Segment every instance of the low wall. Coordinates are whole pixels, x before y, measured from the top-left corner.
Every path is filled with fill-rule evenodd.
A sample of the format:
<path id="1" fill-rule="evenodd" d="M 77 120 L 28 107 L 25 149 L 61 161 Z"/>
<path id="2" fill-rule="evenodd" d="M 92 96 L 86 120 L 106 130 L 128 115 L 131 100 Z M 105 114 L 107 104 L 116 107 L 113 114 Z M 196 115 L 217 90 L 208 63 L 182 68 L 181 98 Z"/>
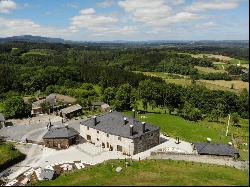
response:
<path id="1" fill-rule="evenodd" d="M 44 142 L 36 141 L 28 139 L 26 139 L 26 143 L 38 144 L 39 145 L 44 145 Z"/>
<path id="2" fill-rule="evenodd" d="M 177 158 L 181 160 L 196 160 L 197 158 L 197 162 L 199 160 L 213 159 L 214 160 L 235 161 L 234 160 L 232 157 L 223 156 L 207 155 L 201 155 L 193 153 L 193 154 L 180 153 L 174 152 L 168 152 L 158 151 L 154 151 L 153 153 L 152 151 L 149 158 L 156 159 L 169 159 L 173 158 L 173 159 Z"/>

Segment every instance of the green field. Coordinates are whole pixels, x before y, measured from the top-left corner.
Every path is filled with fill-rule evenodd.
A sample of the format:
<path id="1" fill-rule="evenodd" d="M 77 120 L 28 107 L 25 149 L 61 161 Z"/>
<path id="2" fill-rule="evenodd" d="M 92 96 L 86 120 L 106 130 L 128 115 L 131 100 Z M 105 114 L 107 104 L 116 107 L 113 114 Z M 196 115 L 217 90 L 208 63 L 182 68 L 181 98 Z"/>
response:
<path id="1" fill-rule="evenodd" d="M 0 144 L 0 167 L 7 162 L 12 161 L 10 160 L 16 159 L 24 155 L 16 149 L 15 149 L 13 145 L 8 143 L 2 143 L 4 144 Z"/>
<path id="2" fill-rule="evenodd" d="M 126 169 L 124 160 L 112 160 L 107 162 L 68 174 L 63 174 L 53 181 L 47 181 L 35 183 L 34 185 L 49 186 L 82 186 L 86 185 L 95 186 L 111 185 L 109 186 L 130 185 L 136 185 L 140 186 L 149 185 L 157 185 L 190 186 L 198 186 L 202 185 L 215 186 L 219 185 L 224 186 L 229 185 L 246 186 L 249 184 L 248 173 L 244 171 L 224 166 L 220 166 L 196 163 L 182 161 L 164 160 L 152 160 L 136 161 L 130 162 L 130 164 Z M 122 173 L 116 173 L 115 168 L 119 166 L 123 168 Z"/>
<path id="3" fill-rule="evenodd" d="M 23 53 L 21 56 L 23 57 L 33 55 L 41 55 L 45 56 L 49 55 L 47 52 L 43 51 L 28 51 L 30 52 Z"/>
<path id="4" fill-rule="evenodd" d="M 240 92 L 243 88 L 247 88 L 248 90 L 249 84 L 246 82 L 244 82 L 240 80 L 226 81 L 227 84 L 226 85 L 224 80 L 215 80 L 217 81 L 209 80 L 196 80 L 196 85 L 204 86 L 209 89 L 212 90 L 220 90 L 233 92 L 237 94 L 241 93 Z M 168 83 L 172 83 L 183 86 L 188 86 L 192 85 L 192 81 L 188 76 L 184 76 L 175 74 L 169 74 L 161 72 L 141 72 L 145 75 L 150 76 L 160 77 Z M 234 89 L 230 89 L 230 88 L 233 83 L 234 85 Z"/>
<path id="5" fill-rule="evenodd" d="M 234 59 L 229 60 L 229 63 L 232 64 L 236 65 L 237 64 L 240 62 L 240 64 L 249 64 L 249 61 L 236 59 L 232 58 Z"/>

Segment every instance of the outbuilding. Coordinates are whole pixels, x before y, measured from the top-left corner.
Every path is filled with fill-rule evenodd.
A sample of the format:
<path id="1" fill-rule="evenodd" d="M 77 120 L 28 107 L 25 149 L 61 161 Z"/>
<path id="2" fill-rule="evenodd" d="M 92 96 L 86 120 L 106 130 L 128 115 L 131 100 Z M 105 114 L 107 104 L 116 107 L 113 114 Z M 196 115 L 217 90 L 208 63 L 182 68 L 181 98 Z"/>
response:
<path id="1" fill-rule="evenodd" d="M 234 148 L 233 145 L 225 144 L 214 143 L 206 142 L 195 142 L 193 143 L 194 149 L 196 149 L 198 153 L 198 154 L 203 155 L 207 155 L 222 156 L 238 158 L 240 155 L 239 156 L 239 151 Z"/>
<path id="2" fill-rule="evenodd" d="M 71 118 L 77 114 L 77 113 L 81 113 L 82 111 L 82 107 L 78 104 L 72 106 L 62 109 L 61 108 L 60 115 L 64 118 Z"/>
<path id="3" fill-rule="evenodd" d="M 77 144 L 79 140 L 79 133 L 74 129 L 66 125 L 65 127 L 51 127 L 49 128 L 47 133 L 43 136 L 43 139 L 45 146 L 51 148 L 64 149 L 68 148 L 70 145 Z"/>

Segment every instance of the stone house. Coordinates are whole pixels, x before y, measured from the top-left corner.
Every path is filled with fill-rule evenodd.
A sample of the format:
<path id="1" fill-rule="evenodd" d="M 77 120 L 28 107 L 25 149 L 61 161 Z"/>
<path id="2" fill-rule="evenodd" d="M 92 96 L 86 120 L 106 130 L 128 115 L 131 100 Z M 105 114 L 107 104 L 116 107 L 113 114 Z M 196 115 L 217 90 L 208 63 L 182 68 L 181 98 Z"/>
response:
<path id="1" fill-rule="evenodd" d="M 43 137 L 43 140 L 46 147 L 62 149 L 68 148 L 70 145 L 77 144 L 79 140 L 79 133 L 74 129 L 66 125 L 65 127 L 50 127 L 47 132 Z"/>
<path id="2" fill-rule="evenodd" d="M 138 121 L 133 117 L 128 117 L 116 111 L 111 111 L 98 116 L 96 116 L 80 123 L 80 135 L 89 142 L 93 143 L 97 146 L 102 146 L 103 148 L 107 148 L 112 151 L 112 150 L 119 151 L 127 155 L 133 155 L 151 148 L 159 144 L 160 140 L 160 128 L 156 126 L 152 125 L 148 123 Z"/>

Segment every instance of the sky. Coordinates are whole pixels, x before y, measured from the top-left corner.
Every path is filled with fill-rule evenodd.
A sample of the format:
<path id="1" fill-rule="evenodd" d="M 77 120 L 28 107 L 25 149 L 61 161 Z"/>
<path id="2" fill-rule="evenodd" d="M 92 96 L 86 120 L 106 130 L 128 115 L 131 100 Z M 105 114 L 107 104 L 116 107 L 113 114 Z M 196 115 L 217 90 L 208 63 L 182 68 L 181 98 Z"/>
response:
<path id="1" fill-rule="evenodd" d="M 0 0 L 0 37 L 5 37 L 21 35 L 31 35 L 61 38 L 69 40 L 82 41 L 104 41 L 123 40 L 136 41 L 159 40 L 249 40 L 249 0 Z"/>

